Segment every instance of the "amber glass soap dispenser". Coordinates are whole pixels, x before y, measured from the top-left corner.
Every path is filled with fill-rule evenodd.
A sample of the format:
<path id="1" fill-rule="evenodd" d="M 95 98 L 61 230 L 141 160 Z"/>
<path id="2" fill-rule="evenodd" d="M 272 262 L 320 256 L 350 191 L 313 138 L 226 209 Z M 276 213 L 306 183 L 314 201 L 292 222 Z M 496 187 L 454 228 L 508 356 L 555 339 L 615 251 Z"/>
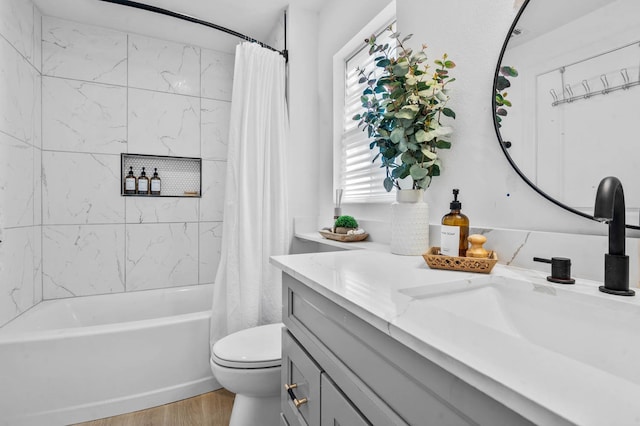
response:
<path id="1" fill-rule="evenodd" d="M 146 175 L 145 167 L 142 167 L 142 171 L 141 174 L 138 179 L 138 189 L 137 193 L 143 195 L 148 195 L 149 193 L 149 179 Z"/>
<path id="2" fill-rule="evenodd" d="M 125 178 L 124 194 L 136 194 L 137 186 L 137 179 L 134 175 L 133 169 L 131 166 L 128 174 Z"/>
<path id="3" fill-rule="evenodd" d="M 158 196 L 161 194 L 161 180 L 159 176 L 158 175 L 157 168 L 154 168 L 154 172 L 153 176 L 150 180 L 150 191 L 151 195 L 155 195 Z"/>
<path id="4" fill-rule="evenodd" d="M 441 223 L 441 244 L 440 253 L 444 255 L 465 257 L 468 245 L 469 223 L 468 217 L 461 213 L 461 203 L 458 199 L 459 189 L 453 189 L 454 200 L 450 204 L 450 213 L 443 217 Z"/>

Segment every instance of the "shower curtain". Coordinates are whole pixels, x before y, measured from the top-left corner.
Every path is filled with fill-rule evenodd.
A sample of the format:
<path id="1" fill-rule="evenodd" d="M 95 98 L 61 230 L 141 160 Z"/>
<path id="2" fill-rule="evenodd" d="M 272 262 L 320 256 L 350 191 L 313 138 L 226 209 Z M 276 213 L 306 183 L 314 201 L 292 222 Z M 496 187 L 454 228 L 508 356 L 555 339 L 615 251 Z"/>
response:
<path id="1" fill-rule="evenodd" d="M 214 288 L 211 325 L 211 343 L 233 332 L 258 325 L 281 321 L 282 310 L 281 291 L 281 272 L 269 263 L 269 255 L 287 254 L 289 243 L 289 225 L 287 211 L 287 192 L 285 176 L 287 142 L 289 129 L 285 95 L 285 59 L 279 54 L 253 43 L 245 42 L 236 46 L 234 78 L 231 109 L 221 252 Z"/>

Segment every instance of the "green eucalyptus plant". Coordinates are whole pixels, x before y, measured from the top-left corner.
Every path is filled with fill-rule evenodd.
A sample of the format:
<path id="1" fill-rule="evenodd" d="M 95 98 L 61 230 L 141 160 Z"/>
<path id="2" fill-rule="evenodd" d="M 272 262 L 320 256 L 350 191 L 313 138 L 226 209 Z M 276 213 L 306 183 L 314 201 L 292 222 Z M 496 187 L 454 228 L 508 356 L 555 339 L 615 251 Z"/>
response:
<path id="1" fill-rule="evenodd" d="M 511 107 L 512 105 L 511 101 L 507 99 L 508 93 L 504 90 L 512 86 L 508 77 L 514 78 L 518 76 L 518 72 L 513 66 L 500 66 L 499 73 L 496 83 L 495 93 L 496 107 L 495 113 L 497 126 L 501 128 L 502 117 L 506 117 L 508 114 L 506 107 Z"/>
<path id="2" fill-rule="evenodd" d="M 400 189 L 398 181 L 410 176 L 413 181 L 412 189 L 426 189 L 430 185 L 432 177 L 440 175 L 442 165 L 436 149 L 449 149 L 452 143 L 445 139 L 452 133 L 452 128 L 441 124 L 444 117 L 455 119 L 455 111 L 445 106 L 449 100 L 447 85 L 456 79 L 449 77 L 449 70 L 456 65 L 446 54 L 434 62 L 434 71 L 427 63 L 426 44 L 417 53 L 403 44 L 413 35 L 400 39 L 400 33 L 394 32 L 391 26 L 386 30 L 392 32 L 391 37 L 396 40 L 395 44 L 377 44 L 375 34 L 364 41 L 369 47 L 369 55 L 375 55 L 375 66 L 382 71 L 378 75 L 373 71 L 358 69 L 361 83 L 367 83 L 361 97 L 363 111 L 353 117 L 373 141 L 369 144 L 371 150 L 378 149 L 374 162 L 379 158 L 387 173 L 383 185 L 388 192 L 394 187 Z"/>

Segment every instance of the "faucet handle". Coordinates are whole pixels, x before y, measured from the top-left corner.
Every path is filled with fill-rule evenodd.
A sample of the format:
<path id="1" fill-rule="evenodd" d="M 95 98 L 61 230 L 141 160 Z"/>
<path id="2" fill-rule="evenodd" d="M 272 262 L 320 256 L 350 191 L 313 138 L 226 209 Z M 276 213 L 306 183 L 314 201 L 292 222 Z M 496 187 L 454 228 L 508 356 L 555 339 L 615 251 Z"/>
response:
<path id="1" fill-rule="evenodd" d="M 547 281 L 563 284 L 574 284 L 575 280 L 571 276 L 571 261 L 569 258 L 559 257 L 552 257 L 551 259 L 547 259 L 536 257 L 532 259 L 537 262 L 547 263 L 551 263 L 551 276 L 547 276 Z"/>

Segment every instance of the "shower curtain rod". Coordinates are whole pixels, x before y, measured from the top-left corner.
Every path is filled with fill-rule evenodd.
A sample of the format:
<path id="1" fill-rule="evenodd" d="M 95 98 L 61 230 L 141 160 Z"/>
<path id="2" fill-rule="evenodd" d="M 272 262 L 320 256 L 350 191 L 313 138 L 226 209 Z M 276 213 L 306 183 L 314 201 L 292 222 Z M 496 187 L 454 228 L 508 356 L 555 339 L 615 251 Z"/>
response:
<path id="1" fill-rule="evenodd" d="M 263 47 L 281 54 L 288 63 L 288 51 L 286 48 L 286 10 L 284 14 L 285 49 L 281 51 L 274 48 L 262 42 L 233 30 L 187 15 L 150 5 L 133 1 L 125 0 L 100 0 L 100 1 L 131 7 L 156 13 L 195 23 L 224 32 L 250 42 L 256 43 Z"/>

